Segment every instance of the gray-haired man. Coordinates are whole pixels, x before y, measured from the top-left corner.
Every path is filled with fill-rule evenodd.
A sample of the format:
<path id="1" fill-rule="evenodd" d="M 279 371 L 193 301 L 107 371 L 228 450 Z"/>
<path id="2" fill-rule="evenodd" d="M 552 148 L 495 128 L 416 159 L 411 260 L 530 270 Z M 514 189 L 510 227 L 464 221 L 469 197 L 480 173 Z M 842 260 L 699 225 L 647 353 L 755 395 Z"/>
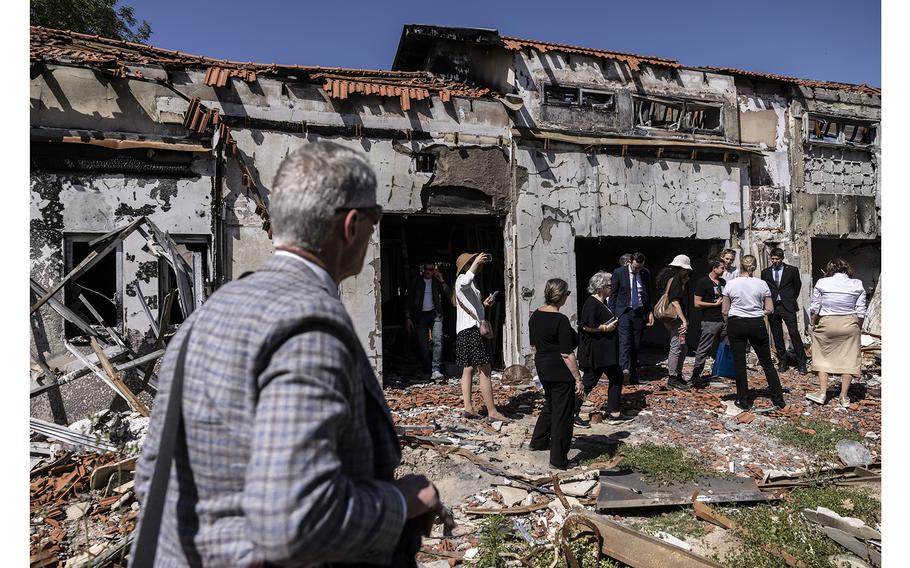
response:
<path id="1" fill-rule="evenodd" d="M 350 564 L 412 565 L 422 531 L 443 511 L 435 488 L 424 476 L 393 477 L 400 460 L 398 440 L 381 390 L 337 292 L 339 282 L 361 271 L 365 252 L 382 210 L 376 203 L 374 172 L 359 153 L 332 143 L 310 143 L 291 153 L 280 166 L 270 197 L 276 253 L 259 271 L 222 287 L 182 325 L 162 363 L 159 394 L 137 471 L 136 491 L 146 509 L 153 472 L 178 359 L 177 347 L 189 336 L 183 374 L 182 417 L 157 543 L 156 566 L 201 565 L 233 566 Z"/>

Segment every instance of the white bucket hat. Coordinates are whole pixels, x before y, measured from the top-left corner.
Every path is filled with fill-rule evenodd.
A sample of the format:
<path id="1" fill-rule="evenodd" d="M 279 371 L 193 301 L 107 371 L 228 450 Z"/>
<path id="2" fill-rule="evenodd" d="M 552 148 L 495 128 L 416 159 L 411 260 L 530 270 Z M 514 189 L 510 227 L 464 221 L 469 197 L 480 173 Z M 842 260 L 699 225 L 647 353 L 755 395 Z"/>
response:
<path id="1" fill-rule="evenodd" d="M 677 255 L 669 265 L 670 266 L 683 268 L 688 270 L 692 270 L 690 262 L 690 258 L 686 255 L 681 254 Z"/>

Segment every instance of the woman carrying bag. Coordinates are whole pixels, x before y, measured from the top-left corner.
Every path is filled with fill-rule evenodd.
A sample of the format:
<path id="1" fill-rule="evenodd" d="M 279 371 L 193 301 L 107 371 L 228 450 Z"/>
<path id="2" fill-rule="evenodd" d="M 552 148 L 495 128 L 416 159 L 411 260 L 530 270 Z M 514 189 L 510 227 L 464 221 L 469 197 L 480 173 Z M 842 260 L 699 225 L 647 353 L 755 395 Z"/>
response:
<path id="1" fill-rule="evenodd" d="M 655 317 L 663 322 L 670 335 L 670 342 L 667 362 L 668 374 L 667 387 L 671 389 L 688 389 L 690 385 L 682 379 L 682 369 L 687 351 L 686 334 L 688 327 L 688 300 L 689 294 L 688 283 L 691 272 L 690 258 L 686 255 L 677 255 L 669 265 L 661 271 L 657 278 L 657 286 L 664 291 L 663 295 L 655 306 L 654 311 Z"/>

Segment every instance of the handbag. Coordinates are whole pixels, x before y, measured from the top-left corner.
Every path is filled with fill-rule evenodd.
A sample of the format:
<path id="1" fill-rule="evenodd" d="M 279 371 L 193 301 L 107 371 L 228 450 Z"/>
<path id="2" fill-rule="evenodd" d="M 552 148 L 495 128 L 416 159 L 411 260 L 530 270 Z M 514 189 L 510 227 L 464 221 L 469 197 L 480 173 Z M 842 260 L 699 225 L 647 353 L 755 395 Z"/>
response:
<path id="1" fill-rule="evenodd" d="M 473 319 L 478 323 L 480 334 L 483 338 L 492 339 L 494 334 L 493 333 L 492 326 L 489 321 L 485 319 L 481 320 L 476 317 L 471 311 L 467 309 L 455 293 L 455 298 L 459 306 L 463 310 Z"/>
<path id="2" fill-rule="evenodd" d="M 724 340 L 719 343 L 712 368 L 712 376 L 730 378 L 735 378 L 736 373 L 732 350 L 728 341 Z"/>
<path id="3" fill-rule="evenodd" d="M 680 319 L 668 300 L 668 293 L 675 277 L 669 280 L 664 292 L 654 307 L 652 311 L 655 318 L 667 324 L 674 324 Z"/>

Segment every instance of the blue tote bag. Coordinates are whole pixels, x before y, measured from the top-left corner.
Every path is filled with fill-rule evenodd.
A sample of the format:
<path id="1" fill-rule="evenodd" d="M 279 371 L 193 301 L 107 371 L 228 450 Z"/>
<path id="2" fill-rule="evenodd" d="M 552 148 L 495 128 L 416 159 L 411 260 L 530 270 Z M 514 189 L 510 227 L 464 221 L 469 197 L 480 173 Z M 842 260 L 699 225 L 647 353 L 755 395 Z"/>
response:
<path id="1" fill-rule="evenodd" d="M 726 340 L 719 343 L 712 369 L 712 376 L 730 378 L 735 378 L 735 369 L 732 350 L 728 341 Z"/>

